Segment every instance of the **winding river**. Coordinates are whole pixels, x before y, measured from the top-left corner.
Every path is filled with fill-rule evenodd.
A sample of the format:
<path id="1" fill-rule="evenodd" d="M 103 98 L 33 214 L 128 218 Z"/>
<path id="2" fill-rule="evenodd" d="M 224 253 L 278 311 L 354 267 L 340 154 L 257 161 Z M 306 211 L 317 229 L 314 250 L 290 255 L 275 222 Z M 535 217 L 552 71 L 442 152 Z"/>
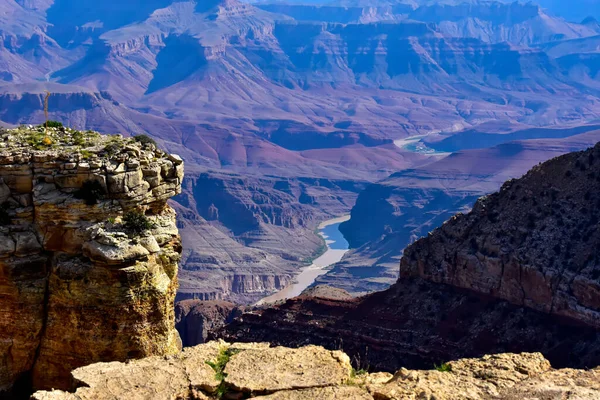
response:
<path id="1" fill-rule="evenodd" d="M 318 228 L 320 234 L 326 242 L 327 249 L 321 256 L 314 260 L 310 266 L 303 268 L 299 275 L 295 279 L 293 284 L 270 296 L 264 298 L 255 304 L 260 305 L 270 303 L 295 297 L 299 295 L 315 281 L 317 277 L 326 273 L 329 266 L 340 261 L 344 255 L 348 250 L 349 245 L 339 230 L 340 223 L 350 220 L 350 216 L 345 216 L 326 221 L 320 224 Z"/>

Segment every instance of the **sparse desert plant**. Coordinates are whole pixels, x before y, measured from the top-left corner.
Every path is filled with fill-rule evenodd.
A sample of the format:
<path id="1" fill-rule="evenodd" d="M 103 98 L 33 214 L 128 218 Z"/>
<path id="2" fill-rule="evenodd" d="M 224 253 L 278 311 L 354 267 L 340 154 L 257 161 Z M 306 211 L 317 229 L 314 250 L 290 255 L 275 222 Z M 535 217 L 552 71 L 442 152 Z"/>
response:
<path id="1" fill-rule="evenodd" d="M 215 378 L 221 382 L 215 394 L 215 395 L 219 400 L 228 392 L 228 388 L 224 380 L 227 375 L 224 371 L 225 367 L 229 361 L 231 357 L 239 352 L 239 350 L 227 349 L 221 349 L 215 361 L 205 361 L 205 363 L 211 367 L 215 372 Z"/>
<path id="2" fill-rule="evenodd" d="M 113 156 L 117 154 L 121 151 L 122 146 L 117 142 L 112 142 L 105 146 L 104 151 L 106 153 L 110 156 Z"/>
<path id="3" fill-rule="evenodd" d="M 48 120 L 47 122 L 46 120 L 46 126 L 50 128 L 58 128 L 63 127 L 63 124 L 61 122 L 52 120 Z"/>
<path id="4" fill-rule="evenodd" d="M 88 150 L 81 150 L 80 155 L 81 153 L 81 157 L 85 160 L 90 159 L 94 154 L 94 153 Z"/>
<path id="5" fill-rule="evenodd" d="M 143 134 L 139 135 L 137 135 L 133 137 L 135 141 L 144 145 L 148 144 L 152 144 L 155 146 L 157 146 L 157 144 L 155 140 L 148 136 Z"/>
<path id="6" fill-rule="evenodd" d="M 44 105 L 45 125 L 45 133 L 47 136 L 48 132 L 48 126 L 49 122 L 48 117 L 48 108 L 49 98 L 51 94 L 49 91 L 46 91 L 46 95 L 44 101 Z"/>
<path id="7" fill-rule="evenodd" d="M 439 365 L 434 365 L 434 367 L 437 371 L 442 372 L 450 372 L 452 371 L 452 367 L 451 364 L 447 363 L 443 363 Z"/>
<path id="8" fill-rule="evenodd" d="M 123 219 L 125 229 L 134 233 L 139 234 L 154 227 L 154 224 L 142 213 L 138 211 L 131 211 L 126 213 Z"/>
<path id="9" fill-rule="evenodd" d="M 37 150 L 42 150 L 48 148 L 53 142 L 51 138 L 42 132 L 32 131 L 27 133 L 25 137 L 25 141 L 28 145 Z"/>
<path id="10" fill-rule="evenodd" d="M 368 373 L 365 369 L 358 369 L 352 368 L 350 376 L 352 377 L 350 378 L 354 378 L 365 375 Z"/>
<path id="11" fill-rule="evenodd" d="M 98 203 L 98 200 L 102 198 L 106 193 L 103 187 L 99 181 L 93 180 L 86 180 L 83 184 L 81 188 L 77 190 L 74 194 L 75 198 L 82 200 L 84 200 L 87 205 L 94 205 Z"/>
<path id="12" fill-rule="evenodd" d="M 80 146 L 84 146 L 86 143 L 85 137 L 83 133 L 80 131 L 76 131 L 73 131 L 72 136 L 73 141 L 75 145 Z"/>

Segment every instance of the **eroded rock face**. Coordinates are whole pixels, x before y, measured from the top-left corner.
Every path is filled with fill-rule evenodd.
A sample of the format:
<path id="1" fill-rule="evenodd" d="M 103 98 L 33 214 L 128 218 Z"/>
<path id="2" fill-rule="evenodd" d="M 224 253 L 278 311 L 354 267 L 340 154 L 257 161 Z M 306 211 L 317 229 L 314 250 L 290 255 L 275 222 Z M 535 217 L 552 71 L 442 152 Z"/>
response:
<path id="1" fill-rule="evenodd" d="M 474 359 L 464 359 L 450 362 L 438 370 L 401 370 L 394 374 L 376 372 L 372 373 L 351 370 L 349 356 L 339 351 L 329 351 L 317 346 L 309 346 L 297 349 L 270 346 L 266 343 L 229 344 L 221 341 L 212 342 L 187 349 L 180 354 L 166 357 L 152 357 L 126 363 L 101 363 L 80 368 L 72 372 L 75 387 L 72 393 L 60 391 L 38 392 L 33 395 L 32 400 L 49 400 L 190 399 L 228 399 L 251 398 L 275 400 L 405 400 L 409 399 L 474 400 L 505 400 L 534 398 L 591 400 L 600 397 L 600 387 L 598 383 L 599 370 L 552 370 L 549 362 L 540 353 L 500 354 Z"/>
<path id="2" fill-rule="evenodd" d="M 173 210 L 166 201 L 180 192 L 184 165 L 179 157 L 163 153 L 152 144 L 142 144 L 133 140 L 65 129 L 53 129 L 47 134 L 35 128 L 0 132 L 0 298 L 0 392 L 9 390 L 18 379 L 30 380 L 35 388 L 69 388 L 71 369 L 103 360 L 117 360 L 175 353 L 180 347 L 180 340 L 174 328 L 173 303 L 177 286 L 177 264 L 182 249 Z M 124 219 L 127 214 L 145 222 L 146 226 L 135 226 Z"/>
<path id="3" fill-rule="evenodd" d="M 401 280 L 408 277 L 421 277 L 430 281 L 467 289 L 547 313 L 568 317 L 600 329 L 600 254 L 597 249 L 600 244 L 600 144 L 586 151 L 573 153 L 553 159 L 535 167 L 522 178 L 506 182 L 499 192 L 480 199 L 469 214 L 455 216 L 427 237 L 406 248 L 401 264 Z"/>

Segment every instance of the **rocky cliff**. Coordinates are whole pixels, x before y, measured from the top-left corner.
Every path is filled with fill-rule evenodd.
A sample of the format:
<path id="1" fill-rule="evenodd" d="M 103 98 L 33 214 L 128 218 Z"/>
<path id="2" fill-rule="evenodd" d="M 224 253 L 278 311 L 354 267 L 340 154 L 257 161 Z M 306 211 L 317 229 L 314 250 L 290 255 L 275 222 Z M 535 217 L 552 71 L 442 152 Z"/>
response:
<path id="1" fill-rule="evenodd" d="M 318 278 L 318 283 L 344 288 L 354 294 L 383 290 L 395 283 L 399 275 L 398 267 L 403 251 L 409 244 L 426 235 L 457 213 L 469 211 L 479 197 L 499 190 L 505 181 L 519 177 L 539 163 L 564 154 L 589 148 L 600 140 L 600 132 L 591 127 L 580 127 L 569 130 L 519 131 L 509 134 L 489 134 L 478 132 L 459 134 L 439 143 L 447 142 L 444 148 L 436 146 L 436 150 L 455 152 L 439 160 L 414 169 L 405 169 L 369 186 L 361 192 L 351 212 L 351 219 L 339 227 L 353 249 L 332 270 Z M 531 140 L 542 135 L 555 136 L 555 139 Z M 500 140 L 510 141 L 506 136 L 519 141 L 494 145 Z M 464 146 L 468 150 L 460 150 Z"/>
<path id="2" fill-rule="evenodd" d="M 600 397 L 600 370 L 554 370 L 540 353 L 501 354 L 475 359 L 463 359 L 446 363 L 433 370 L 418 371 L 402 369 L 394 373 L 371 373 L 351 368 L 349 356 L 340 351 L 331 351 L 315 346 L 292 349 L 281 347 L 269 347 L 267 343 L 231 344 L 223 342 L 212 342 L 207 344 L 187 349 L 183 353 L 166 358 L 154 357 L 128 363 L 100 363 L 78 369 L 72 372 L 73 393 L 57 391 L 35 393 L 32 400 L 173 399 L 225 399 L 255 398 L 275 400 L 312 400 L 316 399 L 339 400 L 396 400 L 419 399 L 469 400 L 559 399 L 591 400 Z"/>
<path id="3" fill-rule="evenodd" d="M 76 367 L 103 360 L 122 360 L 153 355 L 172 354 L 180 349 L 180 340 L 174 328 L 173 304 L 177 285 L 177 264 L 182 249 L 173 211 L 166 201 L 180 192 L 184 165 L 179 157 L 163 153 L 151 142 L 61 128 L 30 128 L 0 131 L 0 392 L 10 389 L 14 384 L 38 388 L 64 388 L 69 386 L 69 372 Z"/>
<path id="4" fill-rule="evenodd" d="M 593 148 L 556 158 L 535 167 L 520 179 L 506 182 L 498 192 L 479 199 L 470 213 L 453 217 L 427 237 L 406 248 L 400 267 L 401 277 L 420 277 L 432 282 L 443 283 L 499 298 L 544 312 L 572 318 L 588 325 L 600 328 L 600 255 L 597 250 L 600 243 L 599 219 L 600 215 L 600 143 Z"/>

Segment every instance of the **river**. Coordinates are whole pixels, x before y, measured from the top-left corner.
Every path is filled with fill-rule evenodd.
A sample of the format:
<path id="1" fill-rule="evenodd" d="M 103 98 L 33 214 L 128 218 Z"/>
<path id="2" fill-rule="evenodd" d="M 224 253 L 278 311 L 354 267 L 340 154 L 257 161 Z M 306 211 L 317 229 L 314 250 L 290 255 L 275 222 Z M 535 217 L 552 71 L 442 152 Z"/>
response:
<path id="1" fill-rule="evenodd" d="M 259 305 L 270 303 L 295 297 L 299 295 L 315 281 L 317 277 L 326 273 L 329 266 L 340 261 L 349 248 L 348 242 L 344 238 L 338 228 L 341 223 L 349 220 L 351 216 L 345 216 L 325 221 L 318 226 L 319 233 L 325 241 L 328 249 L 309 266 L 302 269 L 300 273 L 295 279 L 293 284 L 272 295 L 262 299 L 256 304 Z"/>

